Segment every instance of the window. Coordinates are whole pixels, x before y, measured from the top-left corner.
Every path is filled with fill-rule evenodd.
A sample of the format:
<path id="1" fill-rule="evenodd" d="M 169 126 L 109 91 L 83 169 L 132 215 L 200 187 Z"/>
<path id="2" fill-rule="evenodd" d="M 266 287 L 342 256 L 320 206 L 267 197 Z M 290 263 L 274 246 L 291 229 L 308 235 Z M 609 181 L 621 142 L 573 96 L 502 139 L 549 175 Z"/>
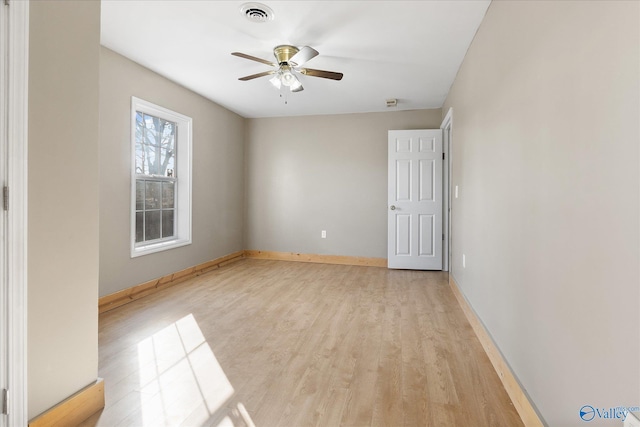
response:
<path id="1" fill-rule="evenodd" d="M 132 189 L 131 256 L 134 257 L 191 244 L 191 118 L 182 115 L 132 96 Z"/>

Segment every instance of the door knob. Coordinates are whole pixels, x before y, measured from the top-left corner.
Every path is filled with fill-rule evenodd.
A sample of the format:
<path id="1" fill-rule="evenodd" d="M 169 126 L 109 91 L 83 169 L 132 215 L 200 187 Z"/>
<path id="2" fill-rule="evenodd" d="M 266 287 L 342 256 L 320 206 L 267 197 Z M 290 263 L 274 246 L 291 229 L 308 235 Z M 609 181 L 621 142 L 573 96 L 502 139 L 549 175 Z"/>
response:
<path id="1" fill-rule="evenodd" d="M 391 205 L 390 208 L 392 210 L 396 210 L 396 206 L 395 205 Z"/>

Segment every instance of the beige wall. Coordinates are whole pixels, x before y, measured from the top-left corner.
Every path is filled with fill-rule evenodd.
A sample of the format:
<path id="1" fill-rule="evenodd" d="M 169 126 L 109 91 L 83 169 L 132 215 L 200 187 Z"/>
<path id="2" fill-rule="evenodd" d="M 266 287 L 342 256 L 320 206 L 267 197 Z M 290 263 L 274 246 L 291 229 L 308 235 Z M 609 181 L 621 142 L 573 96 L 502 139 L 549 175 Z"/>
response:
<path id="1" fill-rule="evenodd" d="M 580 426 L 579 410 L 584 404 L 600 408 L 623 405 L 640 406 L 639 289 L 639 75 L 639 6 L 638 2 L 493 2 L 468 52 L 443 109 L 453 108 L 453 185 L 459 185 L 459 198 L 453 200 L 453 275 L 531 397 L 550 426 Z M 619 426 L 622 422 L 597 419 L 591 423 L 600 426 Z M 466 254 L 466 268 L 462 269 L 462 254 Z"/>
<path id="2" fill-rule="evenodd" d="M 359 114 L 248 119 L 245 155 L 246 181 L 245 249 L 387 258 L 387 131 L 393 129 L 439 128 L 441 120 L 441 109 Z M 327 230 L 327 239 L 321 239 L 321 230 Z"/>
<path id="3" fill-rule="evenodd" d="M 98 111 L 100 2 L 55 2 L 31 1 L 30 7 L 28 201 L 28 413 L 30 418 L 58 403 L 96 379 L 98 366 L 97 319 L 98 268 Z"/>
<path id="4" fill-rule="evenodd" d="M 243 161 L 244 119 L 233 113 L 106 48 L 101 48 L 100 85 L 100 295 L 103 296 L 144 282 L 243 249 L 242 241 L 244 188 Z M 134 258 L 130 258 L 130 199 L 131 195 L 130 124 L 131 96 L 135 96 L 193 118 L 192 245 Z"/>

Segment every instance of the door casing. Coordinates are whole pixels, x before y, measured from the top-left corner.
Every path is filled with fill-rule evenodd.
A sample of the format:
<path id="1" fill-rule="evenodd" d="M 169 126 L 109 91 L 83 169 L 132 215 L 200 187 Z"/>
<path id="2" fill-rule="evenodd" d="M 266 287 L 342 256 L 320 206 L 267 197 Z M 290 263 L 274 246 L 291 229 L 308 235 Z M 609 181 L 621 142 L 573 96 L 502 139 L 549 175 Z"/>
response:
<path id="1" fill-rule="evenodd" d="M 5 112 L 2 145 L 1 149 L 6 159 L 5 170 L 2 177 L 3 183 L 8 189 L 8 209 L 4 211 L 5 233 L 2 243 L 5 261 L 3 275 L 6 306 L 6 354 L 7 376 L 5 386 L 8 390 L 7 415 L 1 415 L 5 424 L 9 426 L 28 425 L 27 400 L 27 253 L 27 164 L 28 126 L 28 92 L 29 0 L 10 0 L 0 4 L 2 11 L 3 45 L 2 66 L 5 71 L 1 83 L 3 88 L 2 105 Z"/>
<path id="2" fill-rule="evenodd" d="M 451 226 L 452 202 L 452 195 L 451 191 L 453 155 L 453 109 L 451 106 L 445 116 L 440 127 L 443 131 L 443 150 L 445 154 L 445 161 L 443 165 L 443 230 L 445 235 L 443 245 L 443 271 L 449 271 L 451 259 L 451 241 L 452 231 Z"/>

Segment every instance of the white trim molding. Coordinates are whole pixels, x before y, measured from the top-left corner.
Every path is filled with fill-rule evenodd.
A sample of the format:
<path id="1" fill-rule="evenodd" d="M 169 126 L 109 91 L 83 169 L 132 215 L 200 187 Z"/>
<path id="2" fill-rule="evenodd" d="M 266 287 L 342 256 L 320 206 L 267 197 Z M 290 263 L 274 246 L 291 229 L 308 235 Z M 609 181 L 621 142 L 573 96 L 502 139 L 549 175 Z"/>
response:
<path id="1" fill-rule="evenodd" d="M 445 235 L 443 247 L 443 271 L 450 271 L 449 263 L 450 259 L 451 219 L 451 193 L 452 149 L 451 150 L 452 142 L 453 108 L 450 107 L 440 126 L 443 133 L 443 151 L 445 155 L 445 160 L 443 166 L 443 231 Z"/>
<path id="2" fill-rule="evenodd" d="M 444 129 L 451 126 L 452 125 L 453 117 L 453 107 L 450 107 L 447 112 L 443 120 L 442 121 L 440 128 Z"/>
<path id="3" fill-rule="evenodd" d="M 8 73 L 9 78 L 8 97 L 8 138 L 7 181 L 10 188 L 7 235 L 8 305 L 8 363 L 9 367 L 8 382 L 10 397 L 8 404 L 8 426 L 27 425 L 28 420 L 27 403 L 27 256 L 27 213 L 28 113 L 29 0 L 10 1 L 8 8 L 10 33 L 8 51 L 9 62 Z"/>

